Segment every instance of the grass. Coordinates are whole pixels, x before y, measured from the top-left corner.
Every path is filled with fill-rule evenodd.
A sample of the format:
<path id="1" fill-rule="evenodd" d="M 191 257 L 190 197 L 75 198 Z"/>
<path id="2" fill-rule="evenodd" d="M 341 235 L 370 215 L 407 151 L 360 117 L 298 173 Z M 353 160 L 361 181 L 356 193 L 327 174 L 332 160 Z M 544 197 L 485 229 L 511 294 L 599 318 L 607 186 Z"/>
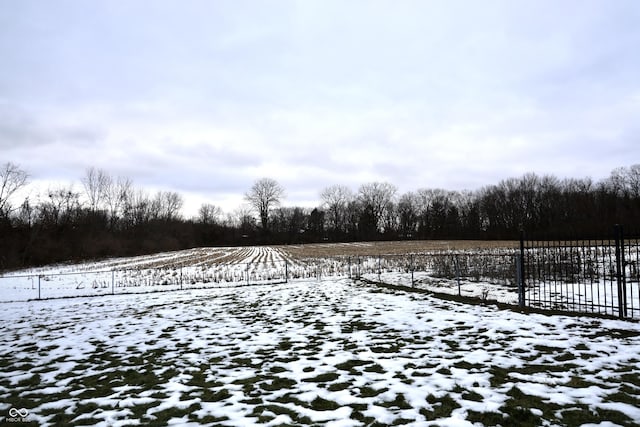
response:
<path id="1" fill-rule="evenodd" d="M 447 394 L 442 397 L 436 397 L 432 395 L 427 396 L 427 401 L 432 408 L 431 410 L 424 408 L 420 409 L 420 414 L 424 416 L 429 422 L 441 418 L 450 417 L 454 409 L 461 408 L 457 401 L 448 394 Z"/>
<path id="2" fill-rule="evenodd" d="M 187 417 L 195 411 L 201 409 L 201 405 L 198 403 L 194 403 L 188 407 L 182 408 L 176 407 L 172 407 L 158 412 L 154 412 L 152 416 L 152 424 L 159 425 L 169 425 L 169 421 L 175 418 L 176 419 Z"/>
<path id="3" fill-rule="evenodd" d="M 333 401 L 327 400 L 320 397 L 316 397 L 311 403 L 311 409 L 318 411 L 333 411 L 339 409 L 341 405 Z"/>
<path id="4" fill-rule="evenodd" d="M 215 391 L 210 390 L 205 388 L 202 392 L 201 397 L 203 401 L 210 402 L 218 402 L 223 401 L 231 397 L 231 393 L 227 389 L 223 389 Z"/>
<path id="5" fill-rule="evenodd" d="M 292 388 L 297 385 L 297 381 L 287 378 L 275 377 L 270 383 L 266 382 L 261 384 L 261 388 L 266 391 L 288 390 Z"/>
<path id="6" fill-rule="evenodd" d="M 401 393 L 398 393 L 393 400 L 389 401 L 385 401 L 380 403 L 381 406 L 389 408 L 397 408 L 402 410 L 405 409 L 411 409 L 412 407 L 406 400 L 405 396 Z"/>
<path id="7" fill-rule="evenodd" d="M 329 372 L 327 373 L 323 373 L 311 378 L 305 378 L 301 380 L 304 382 L 323 383 L 330 382 L 334 381 L 340 377 L 341 376 L 337 373 L 333 372 Z"/>
<path id="8" fill-rule="evenodd" d="M 451 365 L 455 368 L 462 369 L 471 371 L 474 370 L 479 370 L 484 368 L 484 365 L 476 363 L 471 363 L 463 360 L 461 361 L 457 361 Z"/>
<path id="9" fill-rule="evenodd" d="M 370 398 L 379 396 L 379 395 L 388 391 L 389 390 L 388 388 L 374 389 L 368 386 L 365 386 L 360 388 L 360 394 L 359 392 L 360 397 L 366 398 Z"/>
<path id="10" fill-rule="evenodd" d="M 369 361 L 359 360 L 353 359 L 339 364 L 335 366 L 338 370 L 348 371 L 353 374 L 357 374 L 357 368 L 370 365 L 374 362 Z"/>
<path id="11" fill-rule="evenodd" d="M 478 393 L 474 391 L 467 391 L 462 394 L 462 399 L 470 401 L 481 402 L 484 400 L 483 396 Z"/>
<path id="12" fill-rule="evenodd" d="M 350 383 L 352 382 L 341 382 L 337 383 L 334 383 L 330 384 L 327 388 L 328 391 L 332 392 L 336 392 L 346 390 L 350 388 L 352 384 Z"/>
<path id="13" fill-rule="evenodd" d="M 484 426 L 496 426 L 511 425 L 505 422 L 508 417 L 500 413 L 494 412 L 480 412 L 472 410 L 469 410 L 467 416 L 467 421 L 474 423 L 478 423 Z M 518 425 L 514 423 L 513 425 Z"/>
<path id="14" fill-rule="evenodd" d="M 351 333 L 357 331 L 367 331 L 372 330 L 379 326 L 379 325 L 373 322 L 364 322 L 356 319 L 349 322 L 349 323 L 342 325 L 342 333 Z"/>
<path id="15" fill-rule="evenodd" d="M 269 404 L 265 405 L 259 405 L 255 407 L 251 415 L 257 418 L 259 423 L 267 423 L 274 419 L 279 415 L 284 415 L 288 416 L 297 423 L 305 425 L 311 425 L 313 424 L 310 418 L 301 415 L 297 412 L 285 406 L 276 404 Z M 266 414 L 271 412 L 275 416 L 268 415 Z"/>

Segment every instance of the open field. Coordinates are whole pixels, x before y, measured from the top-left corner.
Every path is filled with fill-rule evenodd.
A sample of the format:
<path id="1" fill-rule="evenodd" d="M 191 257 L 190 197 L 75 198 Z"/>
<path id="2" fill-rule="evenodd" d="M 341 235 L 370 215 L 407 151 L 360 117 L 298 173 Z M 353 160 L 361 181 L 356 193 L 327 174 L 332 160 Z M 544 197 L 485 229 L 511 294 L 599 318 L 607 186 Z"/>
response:
<path id="1" fill-rule="evenodd" d="M 515 249 L 520 243 L 516 241 L 489 241 L 467 240 L 417 240 L 415 241 L 393 241 L 346 243 L 332 243 L 301 245 L 289 245 L 276 247 L 296 258 L 310 258 L 323 257 L 356 256 L 398 255 L 403 254 L 448 251 L 461 251 Z"/>
<path id="2" fill-rule="evenodd" d="M 248 283 L 270 283 L 286 281 L 288 275 L 293 276 L 304 269 L 296 268 L 298 263 L 281 250 L 268 247 L 225 247 L 221 248 L 200 248 L 127 258 L 116 258 L 93 262 L 47 266 L 8 273 L 0 276 L 0 301 L 13 301 L 34 299 L 151 292 L 220 286 L 235 286 Z"/>
<path id="3" fill-rule="evenodd" d="M 0 276 L 0 301 L 19 301 L 65 297 L 125 294 L 280 283 L 298 279 L 359 278 L 422 289 L 437 292 L 497 301 L 514 305 L 518 304 L 516 264 L 516 242 L 448 241 L 411 241 L 407 242 L 371 242 L 268 247 L 228 247 L 200 248 L 128 258 L 116 258 L 93 262 L 49 266 L 8 273 Z M 571 266 L 581 266 L 577 270 L 566 267 L 567 257 L 551 256 L 547 248 L 527 252 L 527 260 L 538 262 L 543 268 L 533 269 L 539 284 L 540 272 L 546 272 L 548 284 L 526 288 L 526 297 L 531 306 L 538 307 L 540 299 L 552 301 L 551 309 L 589 312 L 617 316 L 619 312 L 617 304 L 618 287 L 612 285 L 610 258 L 600 255 L 602 249 L 590 248 L 572 252 Z M 626 286 L 630 317 L 636 317 L 640 312 L 640 294 L 637 278 L 629 268 Z M 549 268 L 555 261 L 558 271 Z"/>
<path id="4" fill-rule="evenodd" d="M 359 242 L 355 243 L 332 243 L 297 245 L 231 247 L 206 247 L 132 257 L 113 258 L 92 262 L 73 263 L 33 268 L 5 273 L 5 275 L 20 275 L 46 273 L 63 273 L 104 270 L 115 270 L 163 268 L 175 268 L 183 266 L 206 267 L 235 264 L 257 263 L 267 261 L 282 261 L 287 260 L 293 263 L 298 260 L 309 258 L 328 257 L 393 255 L 417 253 L 449 251 L 498 250 L 503 249 L 512 250 L 518 247 L 517 241 L 481 241 L 465 240 L 439 241 L 428 241 Z"/>
<path id="5" fill-rule="evenodd" d="M 0 277 L 0 301 L 13 301 L 64 297 L 134 293 L 209 287 L 225 287 L 247 284 L 284 282 L 290 279 L 332 277 L 336 278 L 375 274 L 383 270 L 392 281 L 411 281 L 411 275 L 407 276 L 409 266 L 408 262 L 410 254 L 427 253 L 447 254 L 451 251 L 488 252 L 490 256 L 506 251 L 513 251 L 514 242 L 446 241 L 409 241 L 405 242 L 370 242 L 339 244 L 322 244 L 291 246 L 231 247 L 199 248 L 127 258 L 116 258 L 93 262 L 47 266 L 6 273 Z M 441 272 L 435 281 L 422 274 L 419 285 L 426 288 L 435 287 L 440 290 L 457 292 L 452 281 L 445 278 Z M 487 274 L 477 273 L 477 267 L 474 282 L 464 284 L 465 293 L 479 296 L 482 290 L 478 283 L 481 279 L 490 279 Z M 384 266 L 371 256 L 389 255 Z M 434 269 L 417 258 L 419 268 Z M 514 275 L 508 272 L 510 281 Z"/>
<path id="6" fill-rule="evenodd" d="M 35 425 L 212 425 L 316 425 L 320 426 L 407 425 L 470 426 L 477 422 L 486 425 L 635 425 L 640 418 L 640 325 L 632 322 L 558 316 L 525 315 L 482 305 L 463 305 L 426 296 L 382 289 L 341 279 L 226 289 L 191 290 L 143 295 L 126 295 L 2 304 L 3 318 L 0 328 L 0 414 L 6 416 L 12 408 L 29 411 L 25 419 Z"/>

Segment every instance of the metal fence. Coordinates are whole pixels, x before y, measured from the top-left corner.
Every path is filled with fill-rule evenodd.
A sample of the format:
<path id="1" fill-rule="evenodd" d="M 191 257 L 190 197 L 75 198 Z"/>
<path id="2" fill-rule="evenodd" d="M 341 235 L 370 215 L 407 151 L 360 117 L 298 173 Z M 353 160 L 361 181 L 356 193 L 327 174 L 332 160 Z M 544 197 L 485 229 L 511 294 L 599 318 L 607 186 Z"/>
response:
<path id="1" fill-rule="evenodd" d="M 638 238 L 625 239 L 622 227 L 616 225 L 612 238 L 593 240 L 553 241 L 521 240 L 521 252 L 523 261 L 526 306 L 540 309 L 601 314 L 615 316 L 621 318 L 640 318 L 640 280 L 638 268 L 640 261 L 640 242 Z"/>

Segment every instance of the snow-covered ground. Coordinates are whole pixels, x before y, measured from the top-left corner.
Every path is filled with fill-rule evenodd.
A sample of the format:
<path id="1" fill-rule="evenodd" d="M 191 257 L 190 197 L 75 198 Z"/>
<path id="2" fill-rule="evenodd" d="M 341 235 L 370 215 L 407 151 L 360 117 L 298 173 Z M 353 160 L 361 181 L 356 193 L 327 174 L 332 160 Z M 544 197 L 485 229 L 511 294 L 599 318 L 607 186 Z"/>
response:
<path id="1" fill-rule="evenodd" d="M 380 274 L 374 273 L 369 273 L 362 275 L 363 278 L 370 281 L 415 288 L 443 294 L 456 295 L 475 298 L 482 300 L 496 301 L 513 305 L 518 305 L 518 298 L 517 287 L 510 285 L 498 283 L 491 283 L 484 281 L 476 281 L 463 278 L 459 281 L 455 279 L 438 277 L 434 277 L 432 273 L 428 272 L 414 272 L 413 274 L 400 272 L 384 272 Z"/>
<path id="2" fill-rule="evenodd" d="M 388 255 L 297 258 L 281 247 L 228 247 L 224 248 L 201 248 L 129 258 L 117 258 L 96 262 L 50 266 L 13 272 L 0 275 L 0 301 L 24 301 L 36 299 L 156 292 L 161 291 L 281 283 L 292 279 L 362 277 L 369 280 L 419 288 L 434 292 L 459 295 L 517 305 L 518 301 L 516 281 L 516 256 L 514 252 L 497 249 Z M 582 262 L 580 271 L 563 267 L 558 273 L 534 268 L 537 277 L 527 279 L 525 299 L 527 306 L 556 310 L 603 314 L 616 317 L 620 315 L 617 283 L 602 261 L 606 257 L 599 255 L 599 264 Z M 640 318 L 640 284 L 635 270 L 628 268 L 626 280 L 626 317 Z M 357 245 L 349 244 L 350 251 Z M 548 276 L 542 280 L 541 272 Z M 599 254 L 595 249 L 590 253 Z"/>
<path id="3" fill-rule="evenodd" d="M 388 290 L 343 279 L 301 280 L 283 284 L 181 291 L 140 295 L 107 295 L 101 298 L 3 303 L 0 336 L 0 414 L 18 416 L 42 425 L 232 425 L 314 425 L 347 426 L 404 424 L 409 425 L 637 425 L 640 415 L 640 325 L 631 322 L 576 317 L 525 315 L 485 305 L 464 305 L 423 295 Z"/>
<path id="4" fill-rule="evenodd" d="M 307 277 L 315 273 L 308 266 L 293 259 L 280 249 L 269 247 L 236 247 L 232 248 L 202 248 L 128 258 L 116 258 L 103 261 L 41 267 L 13 272 L 0 276 L 0 301 L 23 301 L 35 299 L 139 293 L 198 288 L 237 286 L 249 284 L 286 282 L 288 278 Z"/>

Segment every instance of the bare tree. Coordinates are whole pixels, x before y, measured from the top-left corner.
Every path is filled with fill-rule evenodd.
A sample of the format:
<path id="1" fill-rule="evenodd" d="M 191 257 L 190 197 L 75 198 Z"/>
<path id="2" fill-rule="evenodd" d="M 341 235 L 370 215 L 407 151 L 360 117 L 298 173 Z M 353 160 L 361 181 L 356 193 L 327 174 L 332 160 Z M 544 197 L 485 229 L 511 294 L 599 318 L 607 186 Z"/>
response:
<path id="1" fill-rule="evenodd" d="M 53 189 L 49 189 L 47 193 L 48 200 L 44 201 L 39 204 L 39 219 L 44 223 L 48 225 L 54 225 L 73 224 L 80 210 L 80 193 L 75 191 L 72 184 L 68 187 L 61 186 Z"/>
<path id="2" fill-rule="evenodd" d="M 284 198 L 285 194 L 284 188 L 276 181 L 270 178 L 262 178 L 254 183 L 252 187 L 245 195 L 245 199 L 259 215 L 263 230 L 268 230 L 268 223 L 269 213 L 272 208 L 279 206 L 281 199 Z"/>
<path id="3" fill-rule="evenodd" d="M 304 233 L 306 229 L 306 222 L 308 215 L 305 210 L 299 207 L 281 207 L 274 209 L 272 212 L 271 225 L 273 232 L 288 236 L 289 242 L 293 242 L 297 238 L 299 234 Z"/>
<path id="4" fill-rule="evenodd" d="M 346 223 L 347 207 L 349 203 L 354 198 L 352 191 L 347 187 L 343 185 L 332 185 L 321 191 L 320 195 L 323 205 L 329 214 L 329 226 L 336 231 L 344 231 Z"/>
<path id="5" fill-rule="evenodd" d="M 152 210 L 157 218 L 169 221 L 179 218 L 180 211 L 184 203 L 182 196 L 176 192 L 159 191 L 152 202 Z"/>
<path id="6" fill-rule="evenodd" d="M 89 204 L 90 211 L 95 211 L 99 209 L 100 205 L 107 200 L 107 197 L 109 188 L 112 184 L 112 179 L 106 171 L 92 167 L 86 170 L 86 175 L 81 179 Z"/>
<path id="7" fill-rule="evenodd" d="M 393 202 L 397 189 L 393 184 L 388 183 L 372 182 L 373 183 L 363 184 L 359 189 L 359 197 L 362 203 L 365 208 L 370 207 L 378 229 L 379 230 L 384 227 L 383 220 L 392 208 Z"/>
<path id="8" fill-rule="evenodd" d="M 417 197 L 414 193 L 410 192 L 402 195 L 399 200 L 397 206 L 397 211 L 399 222 L 399 226 L 402 237 L 411 238 L 416 230 L 417 229 L 418 217 L 417 205 L 418 205 Z"/>
<path id="9" fill-rule="evenodd" d="M 222 209 L 212 204 L 205 203 L 201 205 L 201 206 L 198 212 L 198 221 L 203 224 L 217 224 L 222 216 Z"/>
<path id="10" fill-rule="evenodd" d="M 31 227 L 33 223 L 37 220 L 37 214 L 36 210 L 32 204 L 27 196 L 22 204 L 18 209 L 17 216 L 18 223 L 24 226 Z"/>
<path id="11" fill-rule="evenodd" d="M 28 174 L 14 163 L 8 162 L 1 167 L 0 168 L 0 217 L 4 217 L 8 216 L 11 210 L 9 200 L 16 192 L 27 184 Z"/>
<path id="12" fill-rule="evenodd" d="M 615 195 L 623 197 L 640 197 L 640 164 L 636 164 L 629 167 L 619 167 L 613 170 L 610 176 L 606 181 L 607 185 Z"/>
<path id="13" fill-rule="evenodd" d="M 170 192 L 166 195 L 165 193 L 166 211 L 168 219 L 181 219 L 181 211 L 184 205 L 184 200 L 182 195 L 176 192 Z"/>
<path id="14" fill-rule="evenodd" d="M 120 215 L 124 213 L 125 208 L 132 197 L 133 187 L 132 181 L 128 178 L 122 177 L 118 177 L 115 182 L 111 179 L 108 183 L 105 192 L 105 201 L 107 205 L 111 227 L 113 228 Z"/>
<path id="15" fill-rule="evenodd" d="M 634 164 L 628 168 L 627 173 L 627 185 L 629 189 L 631 196 L 636 198 L 640 197 L 640 164 Z"/>
<path id="16" fill-rule="evenodd" d="M 251 213 L 252 208 L 249 206 L 243 204 L 232 213 L 227 215 L 226 224 L 228 226 L 236 228 L 241 232 L 243 238 L 248 237 L 249 233 L 255 228 L 255 219 Z"/>
<path id="17" fill-rule="evenodd" d="M 609 178 L 605 181 L 609 190 L 613 193 L 618 196 L 623 196 L 625 192 L 625 183 L 626 179 L 625 177 L 626 173 L 624 167 L 618 167 L 611 171 Z"/>
<path id="18" fill-rule="evenodd" d="M 454 201 L 459 197 L 457 192 L 438 188 L 424 188 L 418 190 L 416 198 L 419 226 L 422 236 L 432 238 L 434 233 L 441 232 L 447 221 L 447 215 L 456 205 Z"/>
<path id="19" fill-rule="evenodd" d="M 154 217 L 154 216 L 159 214 L 153 210 L 158 206 L 154 207 L 152 201 L 149 197 L 147 192 L 141 189 L 133 190 L 127 195 L 127 198 L 124 203 L 123 212 L 123 217 L 128 226 L 134 226 L 146 223 Z"/>

